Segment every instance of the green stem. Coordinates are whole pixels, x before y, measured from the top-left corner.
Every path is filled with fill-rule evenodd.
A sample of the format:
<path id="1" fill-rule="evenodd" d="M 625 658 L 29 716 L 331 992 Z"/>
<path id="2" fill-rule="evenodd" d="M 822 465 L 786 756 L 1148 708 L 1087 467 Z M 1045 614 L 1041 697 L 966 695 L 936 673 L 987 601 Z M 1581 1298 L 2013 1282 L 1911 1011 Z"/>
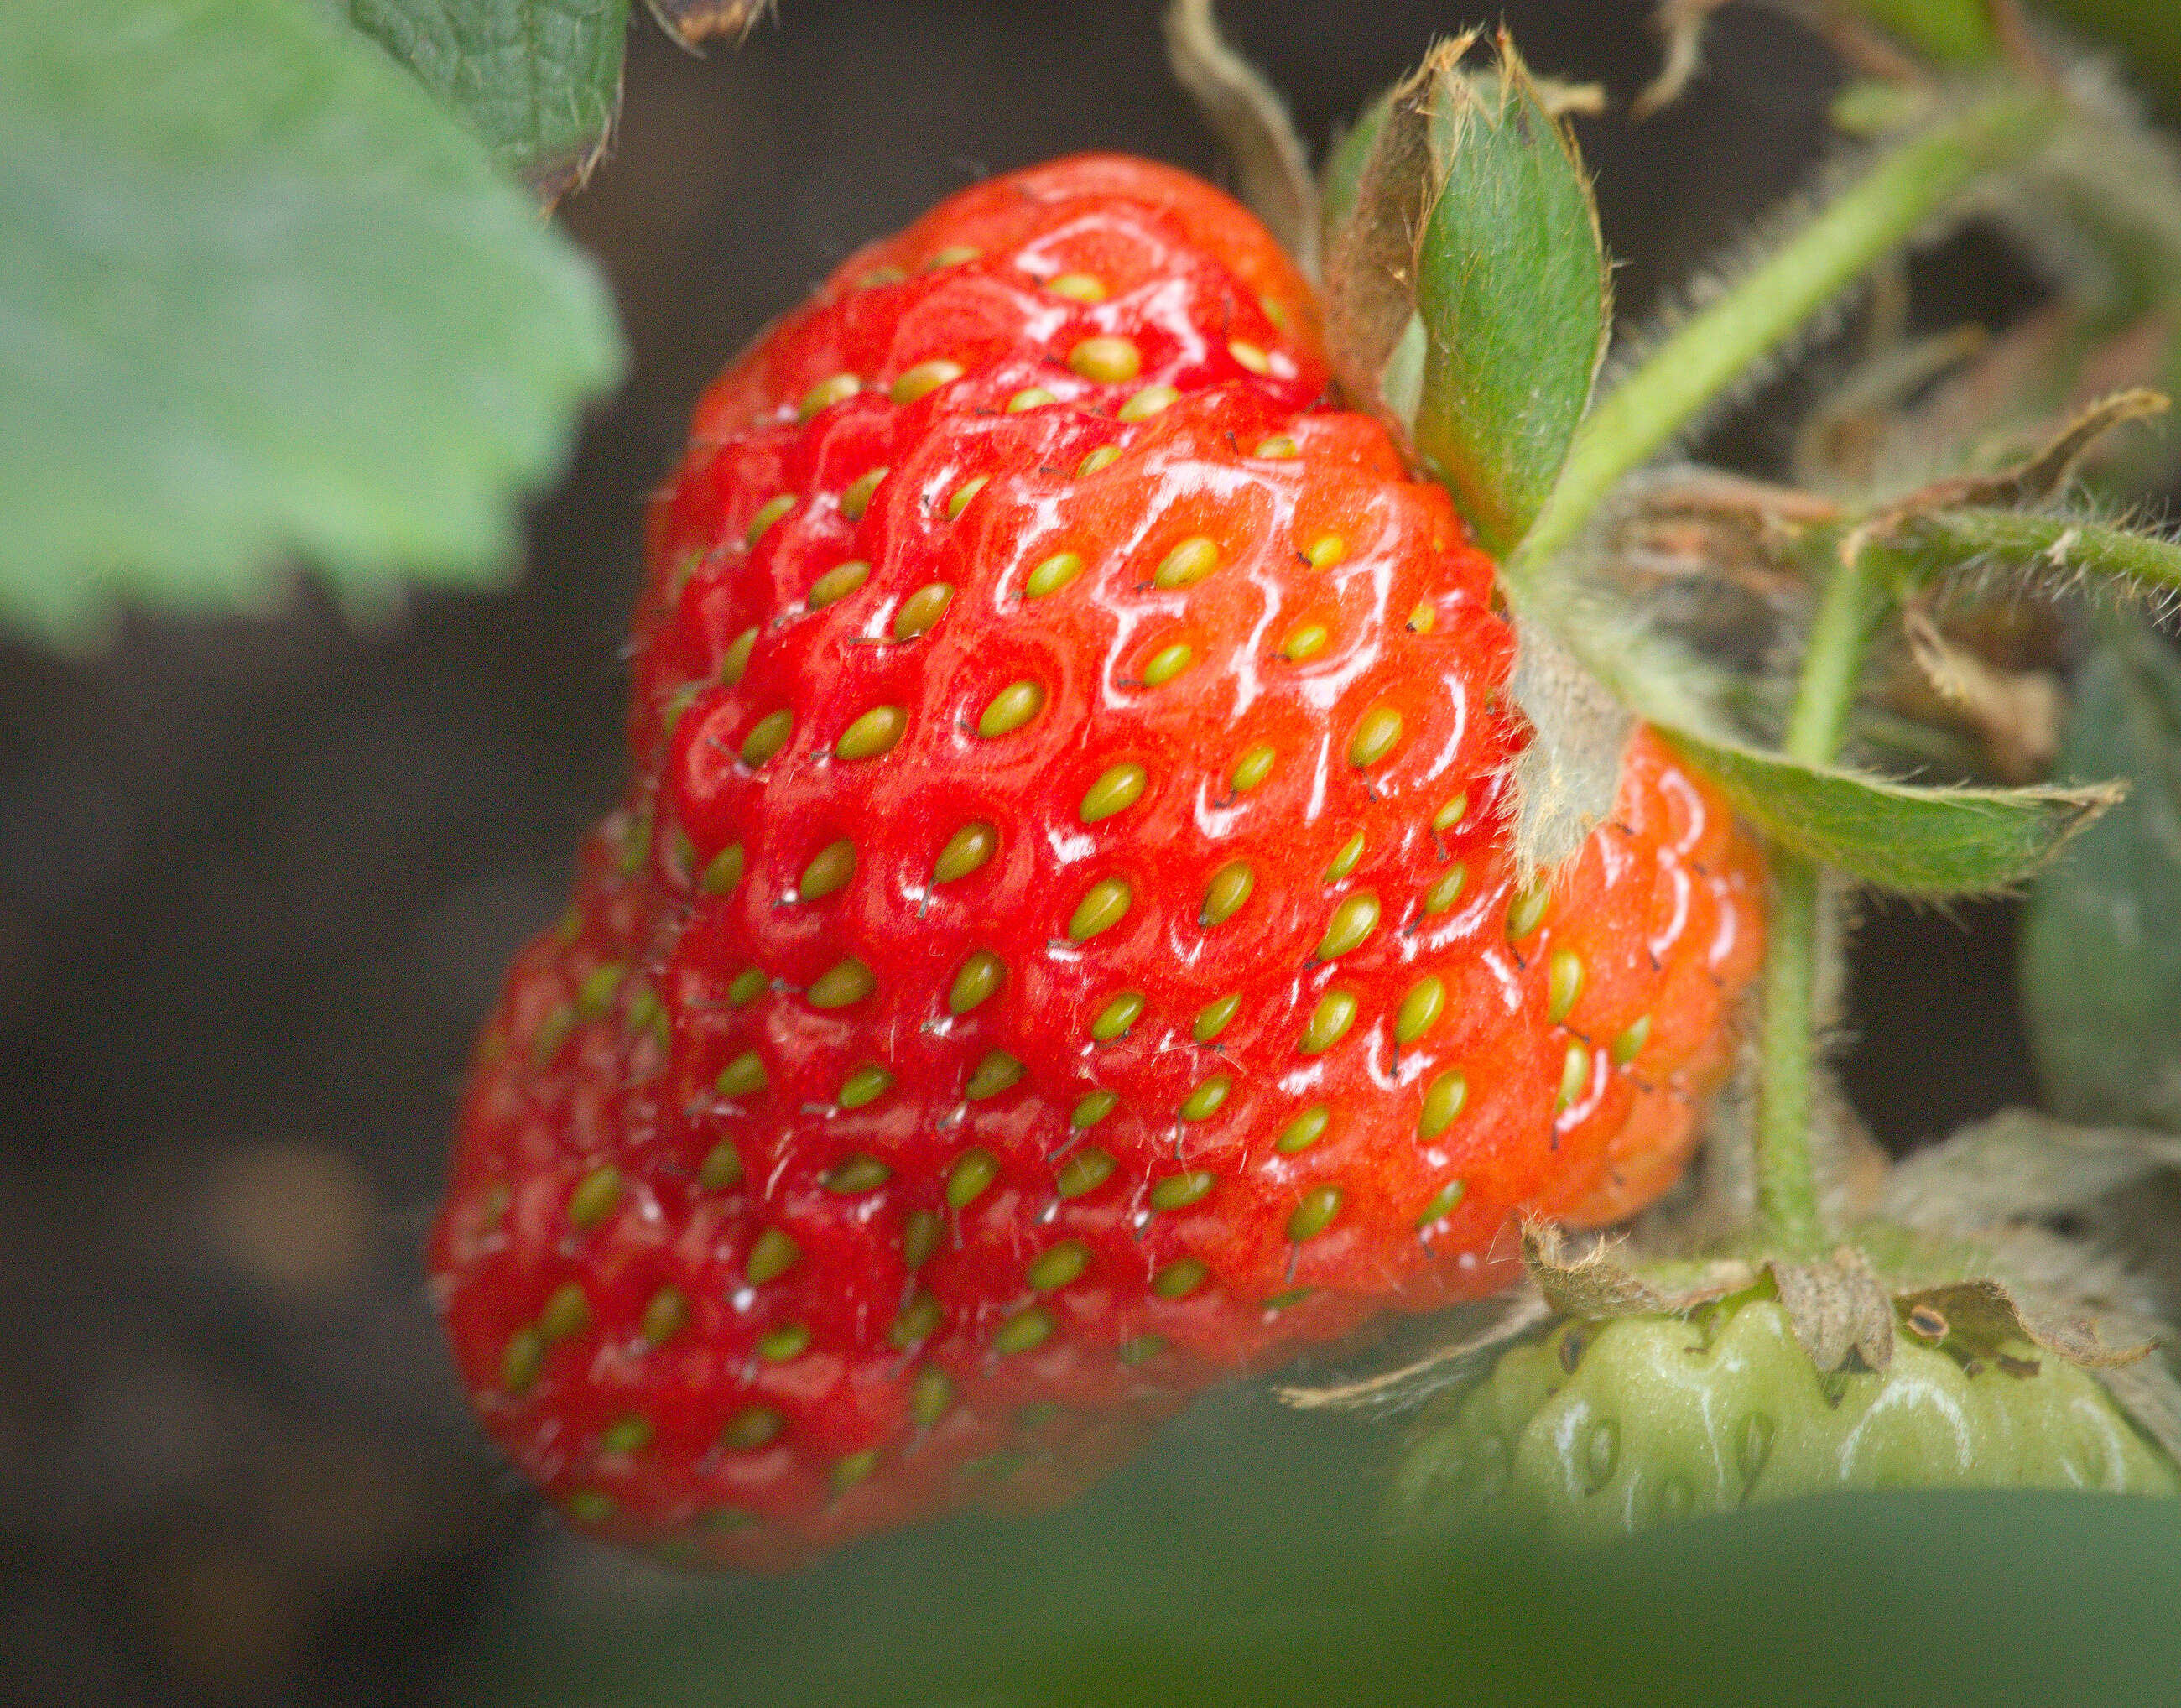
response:
<path id="1" fill-rule="evenodd" d="M 1773 908 L 1768 931 L 1756 1137 L 1759 1220 L 1767 1241 L 1779 1248 L 1818 1250 L 1824 1235 L 1810 1139 L 1814 1101 L 1814 1041 L 1820 931 L 1819 869 L 1814 863 L 1776 847 L 1772 850 Z M 1874 572 L 1876 553 L 1866 550 L 1833 572 L 1815 613 L 1782 746 L 1786 756 L 1810 765 L 1827 765 L 1842 743 L 1869 642 L 1888 604 L 1885 583 Z"/>
<path id="2" fill-rule="evenodd" d="M 1991 170 L 2024 159 L 2043 144 L 2059 113 L 2051 98 L 2010 86 L 1965 107 L 1887 152 L 1752 273 L 1687 322 L 1598 404 L 1578 433 L 1554 490 L 1508 567 L 1518 580 L 1572 540 L 1621 478 L 1648 461 L 1858 279 Z"/>

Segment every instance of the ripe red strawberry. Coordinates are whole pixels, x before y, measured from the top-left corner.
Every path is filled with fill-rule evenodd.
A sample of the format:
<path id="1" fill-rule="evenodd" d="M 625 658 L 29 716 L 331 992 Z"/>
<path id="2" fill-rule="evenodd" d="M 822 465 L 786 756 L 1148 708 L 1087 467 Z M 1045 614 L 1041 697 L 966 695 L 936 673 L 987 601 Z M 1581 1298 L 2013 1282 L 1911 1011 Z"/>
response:
<path id="1" fill-rule="evenodd" d="M 1019 1501 L 1071 1493 L 1195 1390 L 1396 1306 L 1424 1307 L 1505 1284 L 1518 1209 L 1604 1219 L 1639 1207 L 1673 1179 L 1723 1053 L 1722 1015 L 1759 953 L 1754 855 L 1720 804 L 1646 737 L 1632 744 L 1616 815 L 1551 895 L 1518 892 L 1510 867 L 1505 770 L 1527 734 L 1502 697 L 1513 639 L 1492 603 L 1492 566 L 1374 423 L 1326 408 L 1308 290 L 1255 222 L 1217 191 L 1162 167 L 1090 157 L 985 183 L 853 261 L 707 394 L 682 469 L 654 506 L 637 646 L 632 805 L 595 840 L 574 909 L 518 962 L 474 1069 L 433 1269 L 462 1370 L 500 1442 L 588 1527 L 727 1563 L 764 1566 L 974 1495 Z"/>

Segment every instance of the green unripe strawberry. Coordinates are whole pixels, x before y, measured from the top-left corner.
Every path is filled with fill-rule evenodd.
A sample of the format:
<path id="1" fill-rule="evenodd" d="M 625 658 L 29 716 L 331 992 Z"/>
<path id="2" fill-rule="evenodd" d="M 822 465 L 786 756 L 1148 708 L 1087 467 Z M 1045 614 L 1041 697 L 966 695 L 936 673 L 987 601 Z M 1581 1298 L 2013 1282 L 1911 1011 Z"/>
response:
<path id="1" fill-rule="evenodd" d="M 2068 1488 L 2144 1494 L 2181 1493 L 2181 1471 L 2129 1422 L 2094 1377 L 2023 1341 L 1985 1361 L 1899 1333 L 1889 1370 L 1820 1374 L 1795 1337 L 1782 1305 L 1753 1290 L 1686 1317 L 1638 1315 L 1599 1324 L 1571 1321 L 1504 1353 L 1485 1381 L 1438 1403 L 1401 1460 L 1390 1495 L 1391 1517 L 1400 1529 L 1435 1534 L 1479 1522 L 1542 1530 L 1557 1540 L 1604 1541 L 1669 1519 L 1833 1490 L 1889 1487 Z"/>

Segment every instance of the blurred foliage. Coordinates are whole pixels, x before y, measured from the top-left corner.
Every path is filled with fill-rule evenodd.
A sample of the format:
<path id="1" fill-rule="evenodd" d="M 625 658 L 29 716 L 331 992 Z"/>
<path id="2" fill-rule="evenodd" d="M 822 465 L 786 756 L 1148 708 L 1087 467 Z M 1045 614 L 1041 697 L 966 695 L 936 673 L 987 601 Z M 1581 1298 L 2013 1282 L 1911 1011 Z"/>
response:
<path id="1" fill-rule="evenodd" d="M 623 354 L 601 279 L 422 90 L 334 15 L 291 0 L 142 0 L 117 16 L 65 0 L 17 0 L 0 10 L 0 404 L 10 444 L 0 463 L 0 623 L 53 637 L 83 638 L 122 597 L 182 608 L 251 607 L 281 594 L 283 560 L 299 553 L 364 608 L 384 603 L 400 576 L 477 584 L 504 573 L 517 550 L 516 500 L 558 476 L 580 406 L 617 382 Z"/>
<path id="2" fill-rule="evenodd" d="M 485 142 L 505 168 L 554 196 L 585 177 L 605 146 L 618 108 L 629 11 L 628 0 L 346 0 L 351 20 L 401 60 Z"/>
<path id="3" fill-rule="evenodd" d="M 1484 1540 L 1417 1554 L 1391 1552 L 1367 1528 L 1388 1434 L 1343 1419 L 1278 1414 L 1260 1394 L 1236 1389 L 1200 1405 L 1151 1456 L 1065 1512 L 1028 1522 L 960 1519 L 864 1544 L 795 1577 L 762 1582 L 654 1578 L 569 1542 L 560 1586 L 519 1586 L 495 1622 L 491 1657 L 447 1693 L 467 1708 L 689 1708 L 712 1704 L 947 1705 L 954 1708 L 1234 1708 L 1631 1703 L 1693 1708 L 1790 1701 L 1800 1708 L 2166 1705 L 2181 1667 L 2181 1513 L 2167 1502 L 2072 1495 L 1889 1493 L 1806 1501 L 1676 1527 L 1592 1552 L 1566 1553 Z"/>
<path id="4" fill-rule="evenodd" d="M 2037 887 L 2025 916 L 2021 948 L 2024 1012 L 2046 1095 L 2055 1110 L 2076 1119 L 2181 1127 L 2181 659 L 2147 627 L 2113 619 L 2083 674 L 2064 737 L 2060 765 L 2074 777 L 2124 777 L 2132 785 L 2128 800 L 2088 830 Z"/>
<path id="5" fill-rule="evenodd" d="M 2162 108 L 2169 114 L 2181 111 L 2181 8 L 2170 0 L 2038 0 L 2038 8 L 2063 19 L 2093 41 L 2117 50 Z"/>

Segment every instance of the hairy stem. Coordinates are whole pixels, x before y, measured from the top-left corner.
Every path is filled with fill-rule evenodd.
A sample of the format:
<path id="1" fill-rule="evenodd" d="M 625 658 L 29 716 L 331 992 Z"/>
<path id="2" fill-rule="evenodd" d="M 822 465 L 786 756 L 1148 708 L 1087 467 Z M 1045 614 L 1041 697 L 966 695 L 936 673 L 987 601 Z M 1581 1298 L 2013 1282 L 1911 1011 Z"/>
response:
<path id="1" fill-rule="evenodd" d="M 1814 864 L 1775 846 L 1771 854 L 1774 893 L 1764 978 L 1764 1009 L 1756 1140 L 1759 1224 L 1770 1241 L 1792 1250 L 1817 1250 L 1823 1238 L 1811 1142 L 1814 1081 L 1815 991 L 1820 941 L 1819 870 Z M 1884 583 L 1875 572 L 1876 553 L 1866 550 L 1835 569 L 1815 614 L 1782 747 L 1788 757 L 1815 766 L 1830 763 L 1844 739 L 1865 652 L 1888 601 Z"/>
<path id="2" fill-rule="evenodd" d="M 1898 248 L 1990 171 L 2027 158 L 2046 140 L 2059 114 L 2051 97 L 2009 86 L 1964 107 L 1880 156 L 1865 174 L 1836 196 L 1767 260 L 1681 327 L 1596 406 L 1576 438 L 1553 495 L 1508 567 L 1518 580 L 1572 540 L 1621 478 L 1658 454 L 1687 425 L 1885 256 Z"/>

